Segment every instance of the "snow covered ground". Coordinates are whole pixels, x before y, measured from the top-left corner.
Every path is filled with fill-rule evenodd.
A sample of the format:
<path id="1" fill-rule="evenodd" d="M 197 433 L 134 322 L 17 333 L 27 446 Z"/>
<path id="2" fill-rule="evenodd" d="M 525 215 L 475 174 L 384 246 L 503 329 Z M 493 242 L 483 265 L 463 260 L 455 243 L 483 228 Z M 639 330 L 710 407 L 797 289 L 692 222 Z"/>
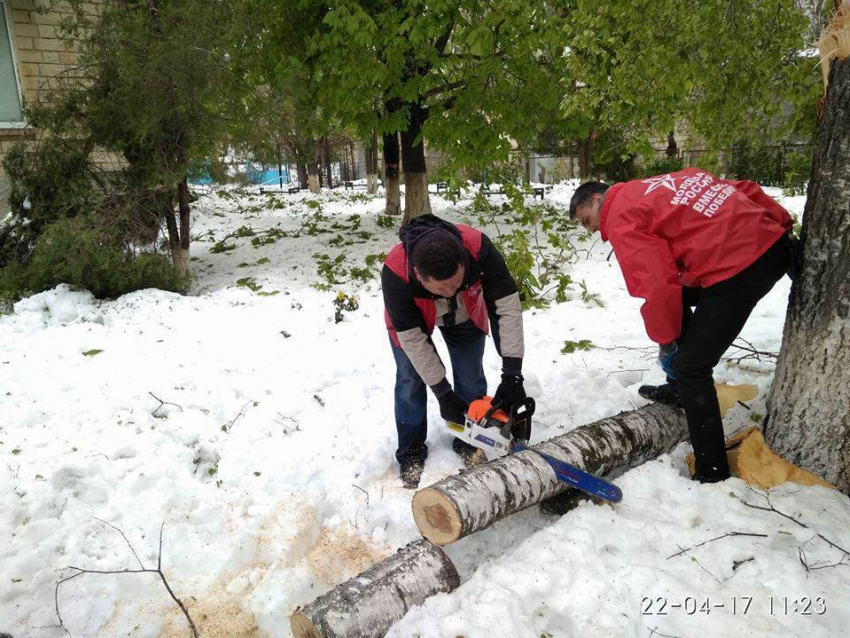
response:
<path id="1" fill-rule="evenodd" d="M 410 509 L 411 492 L 400 487 L 393 458 L 396 441 L 392 411 L 394 367 L 385 330 L 378 280 L 357 283 L 339 269 L 381 267 L 378 255 L 393 246 L 396 229 L 378 226 L 384 203 L 360 192 L 252 197 L 209 193 L 194 206 L 193 294 L 185 296 L 150 290 L 102 303 L 64 286 L 24 300 L 0 321 L 0 633 L 37 638 L 60 637 L 53 590 L 70 566 L 103 571 L 156 567 L 163 522 L 162 567 L 176 595 L 186 603 L 203 636 L 290 636 L 288 616 L 295 609 L 418 537 Z M 811 565 L 832 565 L 842 557 L 815 534 L 850 547 L 850 501 L 824 488 L 782 487 L 771 492 L 773 506 L 809 525 L 807 530 L 776 514 L 746 508 L 741 502 L 766 503 L 736 478 L 718 485 L 696 485 L 686 478 L 684 444 L 671 454 L 617 478 L 625 497 L 616 507 L 587 504 L 559 519 L 541 514 L 536 506 L 446 549 L 462 574 L 461 588 L 412 611 L 390 631 L 395 638 L 661 636 L 844 636 L 850 621 L 850 566 L 805 571 L 800 548 Z M 644 403 L 636 387 L 662 378 L 638 313 L 640 301 L 629 298 L 610 248 L 598 241 L 569 271 L 605 304 L 585 303 L 576 284 L 568 302 L 525 314 L 527 390 L 538 402 L 535 441 Z M 73 636 L 188 637 L 187 623 L 155 574 L 83 575 L 62 585 L 57 601 L 65 626 Z M 722 363 L 715 376 L 726 383 L 756 383 L 759 399 L 726 415 L 729 432 L 762 415 L 772 368 L 768 362 Z M 785 280 L 758 307 L 742 335 L 761 350 L 778 351 L 789 285 Z M 434 408 L 430 418 L 430 452 L 423 486 L 461 468 Z M 333 301 L 338 291 L 359 296 L 359 307 L 335 324 Z M 454 204 L 433 196 L 434 212 L 461 222 L 468 200 Z M 493 388 L 499 376 L 499 360 L 490 342 L 484 364 Z M 768 535 L 723 538 L 669 559 L 672 554 L 732 531 Z M 564 341 L 590 340 L 597 348 L 562 355 Z M 565 207 L 573 187 L 560 184 L 546 198 Z M 338 283 L 318 289 L 317 259 Z M 781 200 L 793 212 L 802 213 L 803 197 Z"/>

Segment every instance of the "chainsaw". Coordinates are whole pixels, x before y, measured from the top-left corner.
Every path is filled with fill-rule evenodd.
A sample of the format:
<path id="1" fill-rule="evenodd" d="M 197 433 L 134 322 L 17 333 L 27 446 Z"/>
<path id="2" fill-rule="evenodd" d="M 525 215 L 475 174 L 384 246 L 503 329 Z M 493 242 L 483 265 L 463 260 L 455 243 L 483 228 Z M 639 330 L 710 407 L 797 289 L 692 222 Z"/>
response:
<path id="1" fill-rule="evenodd" d="M 468 407 L 463 425 L 448 421 L 448 429 L 453 436 L 483 451 L 488 462 L 511 453 L 525 451 L 530 451 L 542 457 L 551 466 L 559 480 L 587 493 L 612 502 L 619 502 L 622 498 L 622 492 L 618 487 L 596 476 L 549 455 L 527 447 L 531 432 L 532 417 L 536 406 L 533 398 L 528 397 L 517 402 L 507 412 L 498 404 L 494 404 L 492 397 L 486 396 L 472 402 Z"/>

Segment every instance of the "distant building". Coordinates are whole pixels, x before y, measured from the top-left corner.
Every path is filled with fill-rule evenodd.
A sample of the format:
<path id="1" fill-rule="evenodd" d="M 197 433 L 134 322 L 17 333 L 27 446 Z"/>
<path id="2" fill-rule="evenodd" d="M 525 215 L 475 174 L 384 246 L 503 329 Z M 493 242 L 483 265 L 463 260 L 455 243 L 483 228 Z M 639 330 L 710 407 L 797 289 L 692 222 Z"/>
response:
<path id="1" fill-rule="evenodd" d="M 46 11 L 48 3 L 44 0 L 0 0 L 0 207 L 0 216 L 7 206 L 8 184 L 2 168 L 2 160 L 14 142 L 35 138 L 35 131 L 28 127 L 23 114 L 24 105 L 36 101 L 42 91 L 51 87 L 51 81 L 62 75 L 73 77 L 76 72 L 75 66 L 79 57 L 74 44 L 61 39 L 57 31 L 62 20 L 71 10 L 61 4 L 57 9 Z M 96 0 L 83 7 L 88 11 L 96 13 L 101 0 Z"/>

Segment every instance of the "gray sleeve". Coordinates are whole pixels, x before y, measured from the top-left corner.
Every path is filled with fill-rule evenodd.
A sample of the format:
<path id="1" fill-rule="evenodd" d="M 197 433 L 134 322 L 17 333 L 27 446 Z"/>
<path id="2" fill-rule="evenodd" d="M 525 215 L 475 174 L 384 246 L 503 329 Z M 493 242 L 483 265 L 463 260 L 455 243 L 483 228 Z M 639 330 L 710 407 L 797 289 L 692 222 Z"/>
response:
<path id="1" fill-rule="evenodd" d="M 426 385 L 435 386 L 445 379 L 446 371 L 434 346 L 430 341 L 426 333 L 421 328 L 417 327 L 397 333 L 401 347 L 410 360 L 418 374 Z"/>
<path id="2" fill-rule="evenodd" d="M 497 331 L 500 343 L 500 353 L 503 358 L 514 358 L 521 359 L 524 355 L 524 335 L 521 304 L 519 294 L 516 292 L 495 301 L 495 318 L 498 323 Z"/>

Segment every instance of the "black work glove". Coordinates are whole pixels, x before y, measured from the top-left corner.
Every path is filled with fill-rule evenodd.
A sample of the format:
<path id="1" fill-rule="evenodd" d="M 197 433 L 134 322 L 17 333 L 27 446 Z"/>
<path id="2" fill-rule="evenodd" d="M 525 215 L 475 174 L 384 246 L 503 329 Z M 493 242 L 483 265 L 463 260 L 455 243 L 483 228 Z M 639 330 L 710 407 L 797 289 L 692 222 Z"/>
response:
<path id="1" fill-rule="evenodd" d="M 469 408 L 469 404 L 458 396 L 449 384 L 448 379 L 444 379 L 436 385 L 431 386 L 438 403 L 440 404 L 440 416 L 447 420 L 462 426 L 466 421 L 466 412 Z"/>
<path id="2" fill-rule="evenodd" d="M 493 403 L 499 405 L 502 410 L 509 412 L 514 405 L 527 397 L 523 384 L 523 378 L 521 374 L 513 373 L 503 373 L 501 382 L 499 385 L 493 398 Z"/>
<path id="3" fill-rule="evenodd" d="M 449 385 L 448 389 L 441 389 L 439 395 L 435 390 L 435 395 L 439 404 L 441 417 L 447 421 L 453 422 L 462 425 L 465 423 L 465 416 L 468 409 L 468 404 L 456 394 Z"/>

